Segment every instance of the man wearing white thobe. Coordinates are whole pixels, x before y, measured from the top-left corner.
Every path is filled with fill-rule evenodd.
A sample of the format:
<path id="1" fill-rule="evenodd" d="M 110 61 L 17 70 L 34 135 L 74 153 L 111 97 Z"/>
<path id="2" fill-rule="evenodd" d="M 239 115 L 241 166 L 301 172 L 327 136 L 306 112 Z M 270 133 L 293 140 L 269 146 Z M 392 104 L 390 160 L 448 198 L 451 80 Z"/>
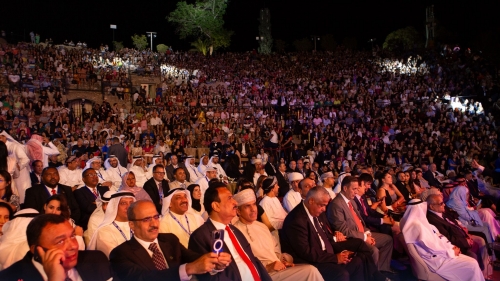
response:
<path id="1" fill-rule="evenodd" d="M 66 166 L 60 166 L 58 169 L 60 179 L 58 183 L 72 187 L 73 190 L 86 185 L 83 181 L 82 174 L 82 169 L 78 168 L 79 163 L 79 159 L 75 156 L 70 156 L 66 161 Z"/>
<path id="2" fill-rule="evenodd" d="M 112 186 L 115 192 L 116 191 L 120 188 L 120 187 L 122 183 L 122 179 L 123 175 L 127 172 L 127 169 L 120 165 L 118 158 L 114 155 L 110 155 L 108 159 L 107 158 L 104 164 L 107 174 L 105 177 L 106 180 L 112 182 Z"/>
<path id="3" fill-rule="evenodd" d="M 303 178 L 302 174 L 295 172 L 293 172 L 288 174 L 288 180 L 290 184 L 291 189 L 286 193 L 283 199 L 283 206 L 286 211 L 289 212 L 302 201 L 300 190 L 298 185 L 301 180 L 303 180 Z"/>
<path id="4" fill-rule="evenodd" d="M 233 225 L 242 232 L 250 244 L 252 251 L 255 256 L 265 267 L 273 281 L 283 281 L 292 279 L 296 281 L 319 281 L 324 280 L 315 266 L 305 264 L 299 265 L 294 265 L 292 257 L 286 253 L 282 253 L 278 242 L 270 233 L 267 227 L 262 223 L 257 221 L 257 213 L 256 198 L 254 192 L 250 189 L 246 189 L 233 196 L 238 204 L 238 209 L 237 211 L 239 218 Z"/>
<path id="5" fill-rule="evenodd" d="M 17 142 L 17 141 L 4 131 L 0 132 L 0 140 L 6 144 L 9 155 L 15 156 L 19 170 L 19 177 L 14 179 L 15 188 L 17 189 L 21 204 L 25 203 L 24 202 L 26 188 L 27 189 L 31 187 L 31 182 L 27 180 L 30 176 L 30 166 L 29 168 L 30 161 L 26 153 L 24 145 Z"/>
<path id="6" fill-rule="evenodd" d="M 139 187 L 143 187 L 145 183 L 149 178 L 148 177 L 147 170 L 144 166 L 144 161 L 141 156 L 136 156 L 131 164 L 129 171 L 134 173 L 136 181 L 136 185 Z"/>
<path id="7" fill-rule="evenodd" d="M 200 202 L 203 206 L 204 199 L 204 195 L 206 190 L 208 189 L 210 180 L 215 178 L 217 177 L 217 173 L 216 169 L 210 167 L 206 169 L 206 174 L 204 177 L 200 177 L 196 182 L 200 187 L 201 194 L 201 198 Z"/>
<path id="8" fill-rule="evenodd" d="M 159 233 L 171 233 L 175 235 L 179 238 L 180 243 L 186 247 L 188 247 L 189 239 L 192 232 L 204 223 L 204 221 L 202 217 L 190 208 L 191 204 L 191 196 L 189 190 L 182 188 L 170 189 L 166 197 L 163 199 L 162 216 L 159 227 Z"/>

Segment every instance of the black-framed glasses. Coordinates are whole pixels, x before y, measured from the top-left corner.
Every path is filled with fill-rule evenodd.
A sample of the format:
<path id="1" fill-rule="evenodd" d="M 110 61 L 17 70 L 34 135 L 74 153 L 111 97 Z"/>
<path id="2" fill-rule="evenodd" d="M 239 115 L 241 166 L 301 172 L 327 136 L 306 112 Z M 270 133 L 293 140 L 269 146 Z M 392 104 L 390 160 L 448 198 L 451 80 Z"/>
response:
<path id="1" fill-rule="evenodd" d="M 161 219 L 162 215 L 158 214 L 157 215 L 143 218 L 141 219 L 135 219 L 130 221 L 140 221 L 144 223 L 149 223 L 154 219 L 156 221 L 160 219 Z"/>

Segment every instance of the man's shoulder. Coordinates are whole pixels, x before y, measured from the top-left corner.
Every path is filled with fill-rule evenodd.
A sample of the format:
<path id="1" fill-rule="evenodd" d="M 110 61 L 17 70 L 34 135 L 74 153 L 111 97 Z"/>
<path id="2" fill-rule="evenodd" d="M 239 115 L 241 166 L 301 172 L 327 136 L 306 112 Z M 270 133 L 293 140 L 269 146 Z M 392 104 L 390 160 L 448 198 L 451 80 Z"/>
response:
<path id="1" fill-rule="evenodd" d="M 78 256 L 78 263 L 82 263 L 89 262 L 96 264 L 97 263 L 101 263 L 105 264 L 108 263 L 108 259 L 104 253 L 100 251 L 96 250 L 85 250 L 83 251 L 79 251 Z"/>

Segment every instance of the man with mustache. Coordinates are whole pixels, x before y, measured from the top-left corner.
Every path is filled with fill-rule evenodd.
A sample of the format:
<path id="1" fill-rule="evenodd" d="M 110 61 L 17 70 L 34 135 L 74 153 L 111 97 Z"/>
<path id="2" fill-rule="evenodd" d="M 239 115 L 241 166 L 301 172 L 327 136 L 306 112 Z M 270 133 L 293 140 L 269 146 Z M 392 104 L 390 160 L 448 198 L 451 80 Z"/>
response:
<path id="1" fill-rule="evenodd" d="M 237 208 L 237 203 L 229 190 L 223 182 L 216 182 L 210 184 L 204 195 L 204 199 L 203 203 L 206 211 L 209 215 L 209 219 L 205 223 L 192 233 L 189 243 L 189 249 L 201 253 L 208 253 L 216 250 L 220 254 L 229 253 L 234 261 L 230 263 L 225 270 L 197 276 L 198 280 L 203 281 L 211 280 L 224 281 L 270 281 L 272 280 L 262 263 L 255 257 L 249 243 L 241 231 L 231 224 L 232 219 L 236 216 Z M 215 238 L 220 235 L 222 242 L 219 249 L 214 249 L 217 245 L 217 241 Z M 217 231 L 219 235 L 215 235 L 213 231 Z"/>
<path id="2" fill-rule="evenodd" d="M 27 228 L 27 241 L 30 247 L 23 259 L 13 264 L 6 269 L 0 272 L 0 280 L 30 280 L 34 281 L 51 280 L 66 280 L 99 281 L 110 280 L 112 276 L 106 256 L 101 251 L 78 251 L 78 243 L 75 237 L 75 231 L 71 223 L 62 216 L 53 214 L 44 214 L 36 217 L 30 222 Z"/>
<path id="3" fill-rule="evenodd" d="M 187 249 L 180 243 L 178 238 L 172 234 L 159 234 L 159 222 L 161 217 L 158 213 L 154 204 L 149 201 L 141 200 L 132 204 L 127 212 L 130 229 L 134 232 L 134 236 L 114 249 L 110 255 L 111 266 L 118 277 L 123 281 L 132 280 L 179 280 L 186 281 L 190 280 L 192 274 L 201 274 L 215 270 L 224 270 L 227 265 L 231 264 L 231 258 L 229 254 L 223 253 L 219 255 L 212 253 L 201 255 Z"/>
<path id="4" fill-rule="evenodd" d="M 188 247 L 189 238 L 192 232 L 204 223 L 203 218 L 191 208 L 191 196 L 189 190 L 182 188 L 177 188 L 169 191 L 163 201 L 162 216 L 159 226 L 160 233 L 171 233 L 176 235 L 183 246 Z"/>

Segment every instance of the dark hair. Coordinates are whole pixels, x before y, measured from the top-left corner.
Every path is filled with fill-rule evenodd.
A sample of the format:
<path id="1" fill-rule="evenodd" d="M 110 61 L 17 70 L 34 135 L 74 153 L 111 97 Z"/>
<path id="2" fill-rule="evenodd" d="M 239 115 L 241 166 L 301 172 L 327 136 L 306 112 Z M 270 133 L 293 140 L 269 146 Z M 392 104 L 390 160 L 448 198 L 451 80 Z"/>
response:
<path id="1" fill-rule="evenodd" d="M 3 208 L 7 209 L 9 213 L 9 220 L 12 220 L 13 219 L 14 211 L 13 211 L 11 206 L 8 203 L 4 202 L 0 202 L 0 209 Z"/>
<path id="2" fill-rule="evenodd" d="M 45 167 L 42 171 L 42 177 L 43 177 L 47 170 L 52 169 L 56 169 L 54 170 L 58 171 L 57 168 L 48 166 L 49 167 Z"/>
<path id="3" fill-rule="evenodd" d="M 348 186 L 353 182 L 359 183 L 358 182 L 358 178 L 353 176 L 348 176 L 344 177 L 341 183 L 341 189 L 343 190 L 344 187 Z"/>
<path id="4" fill-rule="evenodd" d="M 386 175 L 389 174 L 388 171 L 385 171 L 380 174 L 378 180 L 379 178 L 379 182 L 377 188 L 383 187 L 382 186 L 383 184 L 382 179 L 385 178 Z"/>
<path id="5" fill-rule="evenodd" d="M 221 184 L 217 184 L 215 183 L 210 185 L 208 189 L 205 191 L 204 198 L 203 206 L 205 207 L 206 213 L 210 215 L 212 211 L 212 202 L 221 202 L 218 189 L 221 188 L 226 188 L 225 184 L 218 182 Z"/>
<path id="6" fill-rule="evenodd" d="M 184 169 L 183 167 L 177 167 L 179 168 L 175 168 L 173 171 L 174 176 L 177 172 L 177 171 L 181 170 L 185 170 Z"/>
<path id="7" fill-rule="evenodd" d="M 37 160 L 33 161 L 31 165 L 32 165 L 33 169 L 34 168 L 36 164 L 40 162 L 41 163 L 43 164 L 44 163 L 40 160 Z"/>
<path id="8" fill-rule="evenodd" d="M 366 173 L 363 173 L 359 175 L 358 179 L 359 183 L 364 182 L 371 182 L 369 183 L 373 182 L 373 178 L 370 174 Z"/>
<path id="9" fill-rule="evenodd" d="M 1 199 L 3 199 L 8 202 L 10 201 L 12 194 L 13 196 L 12 187 L 12 178 L 9 172 L 5 170 L 0 170 L 0 176 L 2 176 L 8 184 L 7 184 L 4 197 L 0 198 Z"/>
<path id="10" fill-rule="evenodd" d="M 39 239 L 42 233 L 43 228 L 49 224 L 60 224 L 66 222 L 65 218 L 59 215 L 51 214 L 43 214 L 35 217 L 31 221 L 28 225 L 26 230 L 27 240 L 29 246 L 36 245 L 39 243 Z"/>
<path id="11" fill-rule="evenodd" d="M 160 164 L 158 164 L 153 167 L 153 172 L 157 171 L 156 170 L 156 169 L 161 168 L 162 168 L 164 169 L 164 165 Z"/>
<path id="12" fill-rule="evenodd" d="M 70 211 L 66 197 L 62 194 L 55 194 L 51 196 L 46 200 L 45 205 L 47 205 L 52 201 L 59 201 L 60 205 L 61 212 L 61 216 L 62 216 L 66 219 L 70 219 Z"/>
<path id="13" fill-rule="evenodd" d="M 239 192 L 246 189 L 252 189 L 254 190 L 255 188 L 254 183 L 244 178 L 240 178 L 237 183 L 237 189 L 239 189 L 238 193 Z"/>
<path id="14" fill-rule="evenodd" d="M 6 145 L 4 142 L 0 142 L 0 170 L 8 170 L 7 158 L 9 153 Z"/>

